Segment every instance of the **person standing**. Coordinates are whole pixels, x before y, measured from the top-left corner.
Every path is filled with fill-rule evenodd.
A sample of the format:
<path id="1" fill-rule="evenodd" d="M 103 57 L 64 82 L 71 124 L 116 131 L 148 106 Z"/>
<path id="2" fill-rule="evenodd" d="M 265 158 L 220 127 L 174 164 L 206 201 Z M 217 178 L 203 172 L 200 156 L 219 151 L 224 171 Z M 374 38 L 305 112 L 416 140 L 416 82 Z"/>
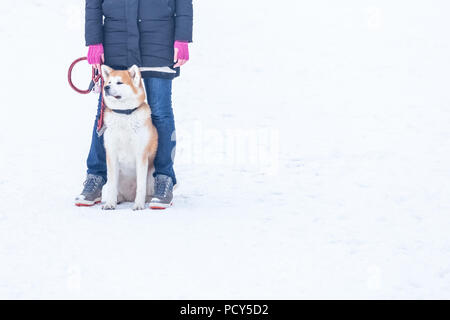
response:
<path id="1" fill-rule="evenodd" d="M 115 69 L 125 70 L 134 65 L 140 67 L 149 104 L 151 108 L 152 120 L 158 132 L 158 148 L 154 163 L 155 190 L 150 206 L 169 207 L 173 199 L 173 189 L 177 182 L 176 176 L 173 168 L 176 143 L 175 125 L 172 104 L 172 80 L 180 75 L 180 69 L 189 59 L 189 45 L 192 41 L 193 17 L 193 9 L 192 0 L 86 0 L 85 29 L 85 38 L 88 48 L 88 62 L 98 69 L 103 63 Z M 102 136 L 97 135 L 96 126 L 101 110 L 101 93 L 87 163 L 87 175 L 82 193 L 74 199 L 77 206 L 92 206 L 101 201 L 102 188 L 106 181 L 106 155 Z"/>

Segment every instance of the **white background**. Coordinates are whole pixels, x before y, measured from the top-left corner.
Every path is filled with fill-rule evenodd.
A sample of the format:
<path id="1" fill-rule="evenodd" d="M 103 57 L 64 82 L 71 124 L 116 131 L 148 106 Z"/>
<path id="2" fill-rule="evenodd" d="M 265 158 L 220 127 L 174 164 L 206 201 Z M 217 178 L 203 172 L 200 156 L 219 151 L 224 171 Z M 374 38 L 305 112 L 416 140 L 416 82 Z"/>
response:
<path id="1" fill-rule="evenodd" d="M 9 2 L 0 13 L 2 75 L 0 79 L 0 298 L 118 298 L 201 299 L 326 298 L 450 298 L 450 144 L 449 56 L 450 2 L 443 0 L 324 0 L 310 1 L 288 0 L 195 0 L 195 31 L 190 60 L 174 84 L 174 106 L 179 138 L 176 171 L 180 182 L 173 209 L 133 213 L 127 203 L 114 212 L 102 212 L 101 208 L 76 208 L 72 200 L 81 190 L 96 107 L 96 97 L 78 95 L 67 86 L 66 69 L 74 59 L 87 53 L 84 44 L 84 0 L 26 0 Z M 89 70 L 86 66 L 75 75 L 81 86 L 89 82 Z"/>

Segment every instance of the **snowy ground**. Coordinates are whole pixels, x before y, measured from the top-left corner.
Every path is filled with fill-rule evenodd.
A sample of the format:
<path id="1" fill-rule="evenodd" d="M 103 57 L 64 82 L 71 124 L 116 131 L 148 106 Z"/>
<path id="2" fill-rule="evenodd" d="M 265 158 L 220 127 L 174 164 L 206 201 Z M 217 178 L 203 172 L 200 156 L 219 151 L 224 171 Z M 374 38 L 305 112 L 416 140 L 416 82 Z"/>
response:
<path id="1" fill-rule="evenodd" d="M 73 207 L 72 200 L 81 189 L 97 97 L 76 95 L 66 84 L 66 68 L 73 59 L 86 53 L 83 44 L 83 0 L 30 0 L 9 2 L 7 9 L 0 12 L 0 35 L 3 45 L 0 55 L 5 73 L 0 79 L 2 89 L 0 127 L 0 298 L 166 298 L 170 299 L 263 298 L 450 298 L 450 80 L 449 2 L 444 0 L 417 1 L 359 0 L 278 1 L 262 0 L 195 0 L 195 43 L 192 47 L 192 60 L 183 70 L 183 78 L 176 80 L 174 97 L 179 143 L 176 171 L 181 182 L 173 208 L 164 212 L 132 212 L 128 203 L 115 212 L 102 212 L 99 207 L 84 209 Z"/>

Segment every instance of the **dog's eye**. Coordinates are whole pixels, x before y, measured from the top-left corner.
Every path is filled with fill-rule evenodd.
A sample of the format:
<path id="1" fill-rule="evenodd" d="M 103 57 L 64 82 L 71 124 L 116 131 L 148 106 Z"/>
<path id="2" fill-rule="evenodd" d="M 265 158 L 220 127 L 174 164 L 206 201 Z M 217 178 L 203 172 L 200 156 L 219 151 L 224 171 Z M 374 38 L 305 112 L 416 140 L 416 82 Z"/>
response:
<path id="1" fill-rule="evenodd" d="M 117 82 L 117 85 L 122 85 L 124 83 L 121 82 Z"/>

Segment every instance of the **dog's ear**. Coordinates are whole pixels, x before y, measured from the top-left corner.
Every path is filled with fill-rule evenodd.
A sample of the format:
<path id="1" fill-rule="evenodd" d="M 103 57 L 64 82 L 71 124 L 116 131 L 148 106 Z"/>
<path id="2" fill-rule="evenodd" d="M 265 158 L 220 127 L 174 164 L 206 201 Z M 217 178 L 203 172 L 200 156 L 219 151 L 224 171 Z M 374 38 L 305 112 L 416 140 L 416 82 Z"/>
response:
<path id="1" fill-rule="evenodd" d="M 138 66 L 137 65 L 133 65 L 128 71 L 135 87 L 138 88 L 140 87 L 141 77 L 141 73 Z"/>
<path id="2" fill-rule="evenodd" d="M 102 65 L 101 68 L 102 75 L 104 80 L 106 81 L 106 80 L 110 75 L 113 70 L 113 69 L 106 65 Z"/>

